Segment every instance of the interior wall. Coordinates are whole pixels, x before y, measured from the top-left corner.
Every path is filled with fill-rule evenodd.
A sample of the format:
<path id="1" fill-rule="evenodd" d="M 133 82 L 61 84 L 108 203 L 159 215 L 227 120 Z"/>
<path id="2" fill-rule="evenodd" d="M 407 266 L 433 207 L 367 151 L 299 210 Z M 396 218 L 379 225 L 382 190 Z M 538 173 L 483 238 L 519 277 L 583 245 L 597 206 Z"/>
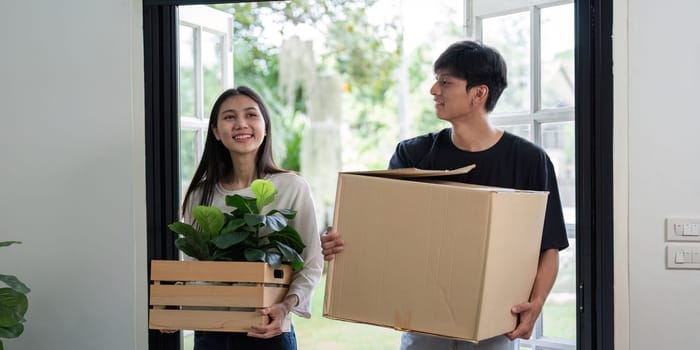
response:
<path id="1" fill-rule="evenodd" d="M 616 256 L 627 261 L 627 274 L 616 267 L 616 303 L 628 303 L 617 306 L 616 311 L 628 311 L 627 315 L 617 315 L 617 328 L 621 330 L 616 336 L 619 345 L 627 344 L 626 349 L 697 349 L 700 344 L 697 319 L 700 314 L 700 270 L 669 270 L 665 268 L 665 219 L 671 216 L 700 218 L 700 119 L 698 115 L 698 83 L 700 79 L 700 43 L 697 39 L 697 15 L 700 11 L 700 3 L 692 0 L 636 0 L 616 2 L 615 21 L 614 46 L 617 52 L 614 64 L 615 84 L 615 129 L 616 185 Z"/>
<path id="2" fill-rule="evenodd" d="M 142 22 L 141 0 L 61 1 L 0 1 L 0 78 L 0 113 L 2 120 L 0 143 L 0 163 L 2 167 L 0 186 L 0 240 L 21 240 L 23 244 L 0 248 L 0 273 L 15 275 L 31 287 L 25 332 L 18 339 L 6 341 L 6 349 L 147 349 L 146 312 L 145 194 Z"/>

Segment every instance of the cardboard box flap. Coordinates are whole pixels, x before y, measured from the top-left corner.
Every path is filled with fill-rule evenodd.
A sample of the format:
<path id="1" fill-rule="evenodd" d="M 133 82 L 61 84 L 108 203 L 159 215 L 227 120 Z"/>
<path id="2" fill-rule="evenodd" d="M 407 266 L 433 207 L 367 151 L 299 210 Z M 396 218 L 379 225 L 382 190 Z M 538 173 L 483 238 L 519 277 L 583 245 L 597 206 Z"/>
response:
<path id="1" fill-rule="evenodd" d="M 438 177 L 443 176 L 466 174 L 477 166 L 475 165 L 471 165 L 453 170 L 427 170 L 415 168 L 406 168 L 386 170 L 363 171 L 349 172 L 342 172 L 346 174 L 353 174 L 370 176 L 401 179 L 402 178 Z"/>

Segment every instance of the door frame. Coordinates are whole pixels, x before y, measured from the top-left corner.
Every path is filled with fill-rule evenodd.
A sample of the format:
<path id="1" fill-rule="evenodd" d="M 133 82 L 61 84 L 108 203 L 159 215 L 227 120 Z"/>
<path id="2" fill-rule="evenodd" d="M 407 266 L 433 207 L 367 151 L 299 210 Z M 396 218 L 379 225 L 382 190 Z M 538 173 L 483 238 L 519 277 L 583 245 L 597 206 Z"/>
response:
<path id="1" fill-rule="evenodd" d="M 576 151 L 577 295 L 577 349 L 586 350 L 614 349 L 613 237 L 613 92 L 612 57 L 612 2 L 600 0 L 575 0 L 575 99 Z M 153 259 L 178 259 L 179 255 L 174 243 L 175 236 L 167 232 L 167 225 L 178 219 L 179 197 L 179 124 L 177 112 L 178 91 L 177 80 L 177 6 L 184 5 L 248 2 L 253 1 L 163 0 L 143 0 L 146 157 L 147 231 L 148 264 Z M 149 350 L 180 349 L 180 333 L 166 334 L 151 330 L 149 334 Z"/>
<path id="2" fill-rule="evenodd" d="M 614 349 L 614 287 L 613 197 L 613 100 L 612 1 L 598 0 L 575 1 L 575 99 L 576 103 L 575 114 L 576 141 L 575 146 L 576 168 L 577 279 L 577 349 Z"/>

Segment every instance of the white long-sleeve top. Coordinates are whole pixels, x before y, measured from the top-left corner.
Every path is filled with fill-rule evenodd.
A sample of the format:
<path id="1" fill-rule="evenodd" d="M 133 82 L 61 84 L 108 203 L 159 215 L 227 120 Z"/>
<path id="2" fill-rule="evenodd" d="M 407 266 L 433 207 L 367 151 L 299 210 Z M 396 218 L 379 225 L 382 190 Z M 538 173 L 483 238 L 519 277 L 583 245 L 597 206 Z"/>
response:
<path id="1" fill-rule="evenodd" d="M 301 317 L 310 318 L 311 314 L 311 303 L 313 292 L 321 277 L 323 266 L 319 233 L 316 222 L 315 209 L 309 186 L 305 179 L 293 173 L 278 173 L 266 176 L 265 179 L 273 183 L 278 192 L 273 202 L 262 208 L 261 213 L 265 213 L 273 209 L 291 209 L 297 212 L 296 217 L 288 222 L 300 235 L 306 247 L 301 254 L 304 260 L 304 267 L 293 274 L 291 284 L 287 295 L 298 295 L 299 303 L 290 310 Z M 233 191 L 226 190 L 218 183 L 214 190 L 211 206 L 217 207 L 227 213 L 235 209 L 226 205 L 225 200 L 226 196 L 237 194 L 242 196 L 255 197 L 250 188 Z M 185 212 L 184 221 L 191 224 L 194 220 L 191 216 L 192 209 L 198 205 L 201 195 L 200 191 L 195 191 Z"/>

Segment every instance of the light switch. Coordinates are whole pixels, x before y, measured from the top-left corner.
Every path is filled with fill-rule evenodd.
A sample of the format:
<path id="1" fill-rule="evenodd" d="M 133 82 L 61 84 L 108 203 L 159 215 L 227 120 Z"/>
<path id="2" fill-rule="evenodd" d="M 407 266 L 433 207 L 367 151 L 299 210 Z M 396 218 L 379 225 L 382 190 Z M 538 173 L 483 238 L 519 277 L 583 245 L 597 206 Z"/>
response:
<path id="1" fill-rule="evenodd" d="M 666 241 L 695 241 L 700 242 L 700 218 L 672 218 L 670 217 L 666 219 Z"/>
<path id="2" fill-rule="evenodd" d="M 692 255 L 692 263 L 696 264 L 700 264 L 700 251 L 694 251 Z"/>
<path id="3" fill-rule="evenodd" d="M 685 225 L 683 224 L 677 223 L 673 225 L 674 229 L 675 235 L 679 236 L 683 236 L 684 234 L 684 229 Z"/>
<path id="4" fill-rule="evenodd" d="M 700 269 L 700 244 L 695 243 L 681 244 L 675 244 L 673 243 L 666 246 L 667 251 L 666 266 L 669 269 Z"/>

